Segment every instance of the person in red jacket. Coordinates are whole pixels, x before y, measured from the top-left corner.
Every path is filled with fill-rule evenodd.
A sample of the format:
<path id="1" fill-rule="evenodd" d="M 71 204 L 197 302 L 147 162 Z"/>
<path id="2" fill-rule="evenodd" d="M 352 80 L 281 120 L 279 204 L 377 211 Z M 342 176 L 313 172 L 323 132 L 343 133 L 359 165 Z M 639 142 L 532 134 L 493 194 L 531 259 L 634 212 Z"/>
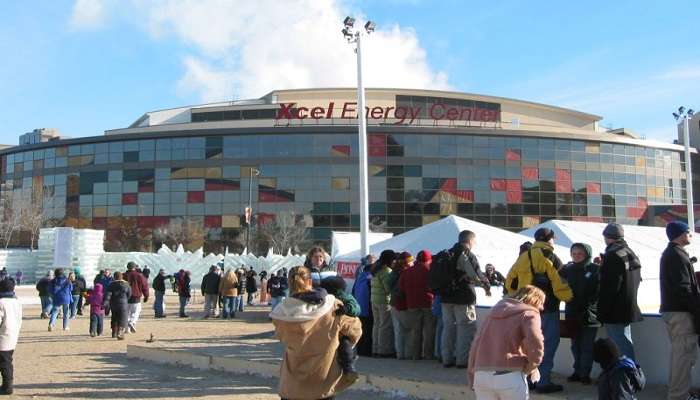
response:
<path id="1" fill-rule="evenodd" d="M 433 296 L 428 286 L 428 276 L 432 260 L 432 256 L 429 250 L 421 250 L 417 256 L 417 262 L 414 267 L 406 269 L 399 278 L 399 287 L 404 296 L 407 309 L 405 321 L 408 330 L 407 351 L 406 358 L 416 360 L 434 358 L 434 341 L 436 321 L 431 311 Z"/>
<path id="2" fill-rule="evenodd" d="M 143 276 L 141 272 L 137 271 L 137 264 L 133 262 L 129 262 L 127 265 L 127 271 L 124 275 L 124 278 L 128 283 L 131 289 L 131 295 L 128 301 L 128 330 L 132 333 L 136 332 L 135 326 L 140 316 L 142 306 L 141 299 L 143 298 L 144 303 L 148 301 L 149 293 L 149 287 L 147 279 Z"/>

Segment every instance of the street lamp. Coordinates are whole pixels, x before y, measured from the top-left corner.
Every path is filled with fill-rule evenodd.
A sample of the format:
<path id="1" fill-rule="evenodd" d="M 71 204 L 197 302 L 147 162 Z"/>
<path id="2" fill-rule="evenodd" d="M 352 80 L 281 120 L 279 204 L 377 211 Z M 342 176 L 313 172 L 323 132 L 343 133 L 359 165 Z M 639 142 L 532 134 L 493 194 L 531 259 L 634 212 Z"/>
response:
<path id="1" fill-rule="evenodd" d="M 253 177 L 259 175 L 260 171 L 255 168 L 251 167 L 250 166 L 249 189 L 249 198 L 248 207 L 246 207 L 244 215 L 245 215 L 245 219 L 247 223 L 246 236 L 246 250 L 249 255 L 250 252 L 249 246 L 250 236 L 250 230 L 252 223 L 252 185 Z"/>
<path id="2" fill-rule="evenodd" d="M 689 139 L 689 120 L 693 117 L 694 113 L 693 109 L 688 109 L 687 112 L 685 107 L 682 106 L 678 108 L 678 113 L 674 112 L 673 115 L 677 123 L 682 119 L 683 129 L 683 139 L 685 148 L 686 188 L 687 215 L 688 221 L 688 225 L 695 233 L 694 205 L 693 204 L 693 193 L 692 174 Z"/>
<path id="3" fill-rule="evenodd" d="M 367 135 L 365 109 L 365 92 L 362 77 L 362 51 L 361 42 L 364 35 L 373 32 L 376 28 L 376 24 L 370 20 L 364 25 L 364 29 L 354 29 L 355 19 L 348 16 L 343 22 L 344 27 L 341 32 L 349 44 L 355 44 L 355 50 L 357 62 L 357 71 L 358 123 L 359 145 L 359 163 L 360 215 L 361 253 L 363 257 L 369 254 L 369 241 L 368 237 L 369 229 L 368 190 L 367 161 Z"/>

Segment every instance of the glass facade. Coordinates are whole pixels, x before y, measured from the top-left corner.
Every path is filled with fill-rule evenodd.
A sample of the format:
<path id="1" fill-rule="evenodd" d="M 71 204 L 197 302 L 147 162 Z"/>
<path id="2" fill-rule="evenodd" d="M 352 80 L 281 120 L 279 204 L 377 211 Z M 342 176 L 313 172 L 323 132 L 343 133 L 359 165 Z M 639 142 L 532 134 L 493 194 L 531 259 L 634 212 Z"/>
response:
<path id="1" fill-rule="evenodd" d="M 248 202 L 251 167 L 261 171 L 252 181 L 252 202 L 257 221 L 263 221 L 288 210 L 304 217 L 313 240 L 328 241 L 332 230 L 359 230 L 357 147 L 356 134 L 328 133 L 280 133 L 271 130 L 269 134 L 227 134 L 212 136 L 144 138 L 130 140 L 102 137 L 94 142 L 59 141 L 47 146 L 15 147 L 2 154 L 2 195 L 31 196 L 40 188 L 54 196 L 51 214 L 65 226 L 105 229 L 108 242 L 119 235 L 125 226 L 134 226 L 145 241 L 152 230 L 169 222 L 171 218 L 188 217 L 204 230 L 207 242 L 222 244 L 240 235 L 244 227 L 243 211 Z M 634 145 L 592 141 L 494 135 L 421 133 L 412 129 L 406 133 L 369 133 L 369 207 L 371 224 L 397 234 L 453 214 L 514 231 L 518 231 L 552 218 L 637 224 L 649 204 L 681 204 L 685 196 L 685 168 L 679 152 Z"/>

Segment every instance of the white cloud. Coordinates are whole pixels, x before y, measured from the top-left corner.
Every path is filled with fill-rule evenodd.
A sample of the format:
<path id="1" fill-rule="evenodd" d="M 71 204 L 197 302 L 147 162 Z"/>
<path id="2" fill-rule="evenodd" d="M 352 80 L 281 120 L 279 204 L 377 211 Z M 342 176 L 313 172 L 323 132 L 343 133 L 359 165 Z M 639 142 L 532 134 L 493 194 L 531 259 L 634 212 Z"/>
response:
<path id="1" fill-rule="evenodd" d="M 185 72 L 178 84 L 178 89 L 196 93 L 203 101 L 226 100 L 235 96 L 241 98 L 259 97 L 274 89 L 350 86 L 356 86 L 356 64 L 352 47 L 344 40 L 340 31 L 347 10 L 341 0 L 266 0 L 235 2 L 222 0 L 179 1 L 160 1 L 121 3 L 120 9 L 143 17 L 134 21 L 159 40 L 175 39 L 190 47 L 190 54 L 183 57 L 182 64 Z M 395 26 L 381 27 L 363 42 L 365 61 L 365 83 L 367 87 L 390 87 L 448 89 L 447 75 L 430 67 L 425 53 L 414 30 Z"/>
<path id="2" fill-rule="evenodd" d="M 700 79 L 700 65 L 693 66 L 683 66 L 671 69 L 659 75 L 658 78 L 663 79 L 669 80 L 684 79 Z"/>
<path id="3" fill-rule="evenodd" d="M 70 22 L 70 26 L 76 29 L 92 29 L 101 27 L 105 21 L 107 15 L 106 5 L 104 0 L 76 0 L 72 12 Z"/>

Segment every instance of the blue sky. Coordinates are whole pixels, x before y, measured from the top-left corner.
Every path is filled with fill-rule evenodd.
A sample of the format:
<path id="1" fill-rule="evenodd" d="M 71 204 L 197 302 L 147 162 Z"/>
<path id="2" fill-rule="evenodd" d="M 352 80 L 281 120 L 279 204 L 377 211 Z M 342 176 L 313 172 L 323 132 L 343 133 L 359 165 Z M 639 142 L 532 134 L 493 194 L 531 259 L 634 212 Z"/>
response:
<path id="1" fill-rule="evenodd" d="M 125 127 L 146 111 L 210 101 L 261 96 L 270 90 L 283 87 L 345 85 L 354 81 L 350 52 L 340 41 L 340 19 L 347 13 L 376 20 L 381 30 L 368 40 L 371 85 L 440 88 L 530 100 L 567 107 L 604 116 L 603 125 L 629 128 L 651 139 L 670 141 L 676 136 L 671 112 L 680 104 L 700 109 L 700 53 L 697 30 L 700 1 L 674 1 L 674 9 L 659 1 L 524 2 L 422 1 L 305 0 L 240 2 L 216 0 L 186 1 L 79 0 L 75 3 L 70 1 L 6 2 L 0 15 L 0 111 L 0 143 L 16 144 L 18 135 L 37 127 L 56 127 L 70 137 L 101 135 L 105 129 Z"/>

